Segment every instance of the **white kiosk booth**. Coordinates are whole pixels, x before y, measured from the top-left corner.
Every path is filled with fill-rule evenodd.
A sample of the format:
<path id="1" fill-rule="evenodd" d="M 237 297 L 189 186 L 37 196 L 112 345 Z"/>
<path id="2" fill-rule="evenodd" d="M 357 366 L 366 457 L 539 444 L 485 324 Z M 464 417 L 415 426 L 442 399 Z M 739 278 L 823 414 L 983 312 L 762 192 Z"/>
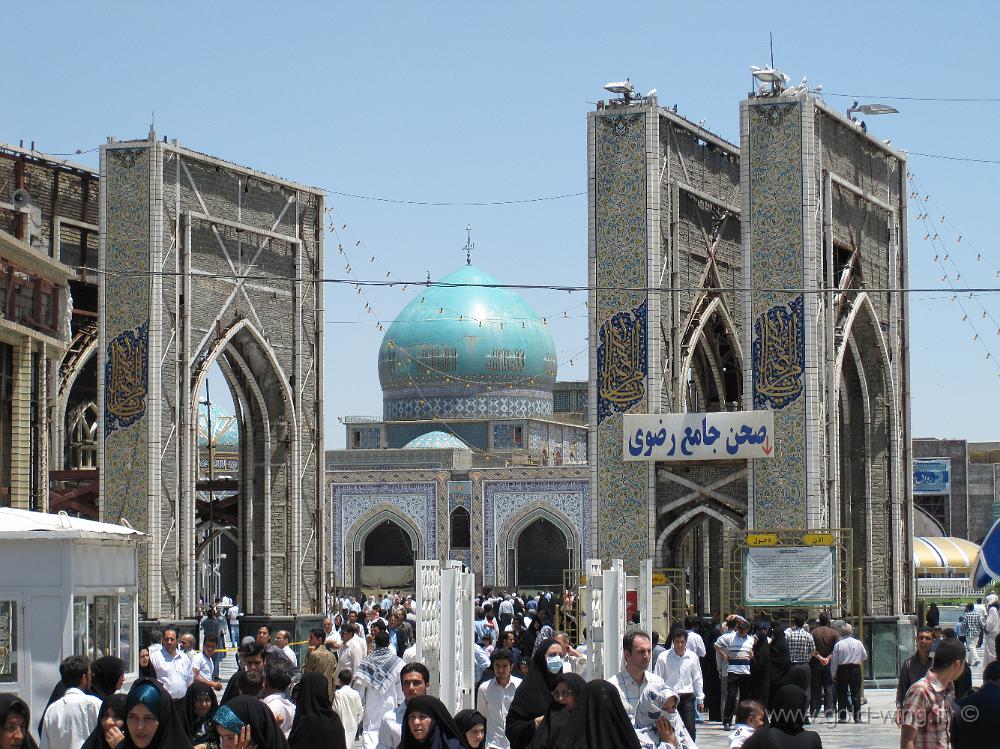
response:
<path id="1" fill-rule="evenodd" d="M 88 655 L 91 659 L 113 654 L 125 660 L 127 673 L 137 671 L 137 642 L 138 544 L 146 537 L 142 533 L 126 527 L 71 517 L 63 513 L 57 515 L 0 507 L 0 692 L 16 692 L 31 705 L 32 723 L 36 724 L 59 677 L 60 660 L 72 654 Z"/>

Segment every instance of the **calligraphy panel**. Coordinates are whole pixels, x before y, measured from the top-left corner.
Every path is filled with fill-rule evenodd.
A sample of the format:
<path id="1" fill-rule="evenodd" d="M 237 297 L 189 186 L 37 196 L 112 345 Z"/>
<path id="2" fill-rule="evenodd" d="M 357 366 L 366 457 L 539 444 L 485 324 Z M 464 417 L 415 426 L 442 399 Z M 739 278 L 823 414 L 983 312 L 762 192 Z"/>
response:
<path id="1" fill-rule="evenodd" d="M 104 220 L 101 265 L 103 333 L 101 363 L 104 417 L 102 483 L 102 516 L 115 521 L 123 517 L 139 530 L 150 531 L 147 513 L 148 479 L 147 464 L 148 333 L 150 301 L 149 258 L 150 236 L 150 189 L 151 155 L 147 148 L 104 148 L 102 195 Z M 140 586 L 146 584 L 146 552 L 140 551 Z"/>
<path id="2" fill-rule="evenodd" d="M 807 506 L 806 449 L 806 398 L 802 398 L 806 365 L 804 299 L 799 289 L 804 286 L 803 140 L 802 105 L 798 102 L 764 102 L 747 104 L 744 144 L 748 233 L 747 270 L 749 285 L 750 362 L 749 383 L 754 409 L 773 408 L 775 458 L 750 464 L 754 527 L 794 527 L 806 524 Z"/>
<path id="3" fill-rule="evenodd" d="M 631 569 L 648 554 L 649 466 L 624 462 L 622 454 L 622 413 L 647 411 L 648 393 L 647 307 L 648 261 L 647 210 L 647 139 L 646 114 L 633 111 L 592 115 L 593 149 L 591 172 L 593 179 L 593 240 L 592 275 L 596 288 L 592 312 L 592 333 L 596 351 L 596 413 L 595 447 L 597 552 L 605 559 L 621 557 Z"/>

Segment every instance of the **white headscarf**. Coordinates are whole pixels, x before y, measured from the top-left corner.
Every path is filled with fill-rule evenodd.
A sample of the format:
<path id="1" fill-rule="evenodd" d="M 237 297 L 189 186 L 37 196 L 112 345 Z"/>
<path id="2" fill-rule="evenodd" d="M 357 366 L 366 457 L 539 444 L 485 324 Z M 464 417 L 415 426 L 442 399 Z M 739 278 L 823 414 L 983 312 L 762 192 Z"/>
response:
<path id="1" fill-rule="evenodd" d="M 670 698 L 676 698 L 679 702 L 679 697 L 673 689 L 665 686 L 648 686 L 642 691 L 635 715 L 635 725 L 642 741 L 642 734 L 646 734 L 653 740 L 654 746 L 658 741 L 655 736 L 656 730 L 656 721 L 661 715 L 665 715 L 669 720 L 677 737 L 677 749 L 698 749 L 683 723 L 675 704 L 674 712 L 665 712 L 664 707 Z"/>

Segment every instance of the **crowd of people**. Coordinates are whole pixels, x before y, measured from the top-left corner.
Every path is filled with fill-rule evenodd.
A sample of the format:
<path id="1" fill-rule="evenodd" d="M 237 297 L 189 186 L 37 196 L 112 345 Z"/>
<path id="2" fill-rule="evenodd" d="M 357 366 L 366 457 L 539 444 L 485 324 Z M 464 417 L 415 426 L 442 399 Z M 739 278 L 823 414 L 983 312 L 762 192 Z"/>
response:
<path id="1" fill-rule="evenodd" d="M 621 670 L 606 681 L 592 672 L 587 648 L 556 627 L 554 598 L 544 593 L 530 599 L 507 593 L 477 599 L 473 640 L 476 668 L 475 707 L 453 715 L 432 693 L 431 670 L 416 657 L 417 608 L 412 598 L 390 593 L 380 598 L 340 598 L 321 626 L 310 631 L 304 661 L 300 664 L 289 632 L 262 626 L 238 644 L 238 669 L 225 684 L 219 678 L 219 649 L 233 635 L 226 623 L 228 607 L 213 607 L 202 621 L 200 650 L 193 635 L 172 627 L 152 633 L 150 645 L 140 650 L 139 677 L 124 694 L 125 662 L 110 655 L 93 661 L 75 654 L 60 665 L 60 679 L 37 726 L 38 745 L 31 736 L 29 706 L 15 695 L 0 695 L 0 749 L 308 749 L 354 747 L 359 740 L 363 749 L 557 749 L 622 748 L 695 749 L 699 724 L 717 720 L 726 732 L 729 747 L 822 747 L 821 737 L 807 726 L 820 715 L 843 722 L 862 720 L 862 665 L 869 655 L 848 624 L 821 614 L 814 622 L 795 617 L 789 626 L 732 615 L 718 625 L 708 618 L 691 617 L 672 628 L 664 642 L 635 619 L 627 628 L 620 652 L 604 654 L 620 660 Z M 989 616 L 1000 619 L 1000 605 L 988 599 L 981 613 L 970 607 L 964 644 L 953 630 L 918 629 L 915 652 L 901 668 L 896 700 L 902 747 L 990 747 L 1000 712 L 1000 668 L 993 648 L 987 647 L 983 687 L 973 692 L 967 656 L 970 636 L 977 650 Z"/>

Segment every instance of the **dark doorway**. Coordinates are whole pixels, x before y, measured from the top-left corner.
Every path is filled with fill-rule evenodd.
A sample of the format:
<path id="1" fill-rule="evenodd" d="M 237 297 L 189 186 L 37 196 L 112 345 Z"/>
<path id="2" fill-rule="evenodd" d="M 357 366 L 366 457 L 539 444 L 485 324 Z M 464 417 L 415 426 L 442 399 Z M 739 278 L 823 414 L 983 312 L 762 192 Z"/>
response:
<path id="1" fill-rule="evenodd" d="M 364 543 L 364 566 L 413 566 L 415 559 L 410 538 L 403 529 L 395 522 L 386 520 L 372 530 L 367 536 Z"/>
<path id="2" fill-rule="evenodd" d="M 565 535 L 555 524 L 543 518 L 539 518 L 521 531 L 517 541 L 517 565 L 516 586 L 521 588 L 562 587 L 563 570 L 570 567 L 570 557 Z"/>

